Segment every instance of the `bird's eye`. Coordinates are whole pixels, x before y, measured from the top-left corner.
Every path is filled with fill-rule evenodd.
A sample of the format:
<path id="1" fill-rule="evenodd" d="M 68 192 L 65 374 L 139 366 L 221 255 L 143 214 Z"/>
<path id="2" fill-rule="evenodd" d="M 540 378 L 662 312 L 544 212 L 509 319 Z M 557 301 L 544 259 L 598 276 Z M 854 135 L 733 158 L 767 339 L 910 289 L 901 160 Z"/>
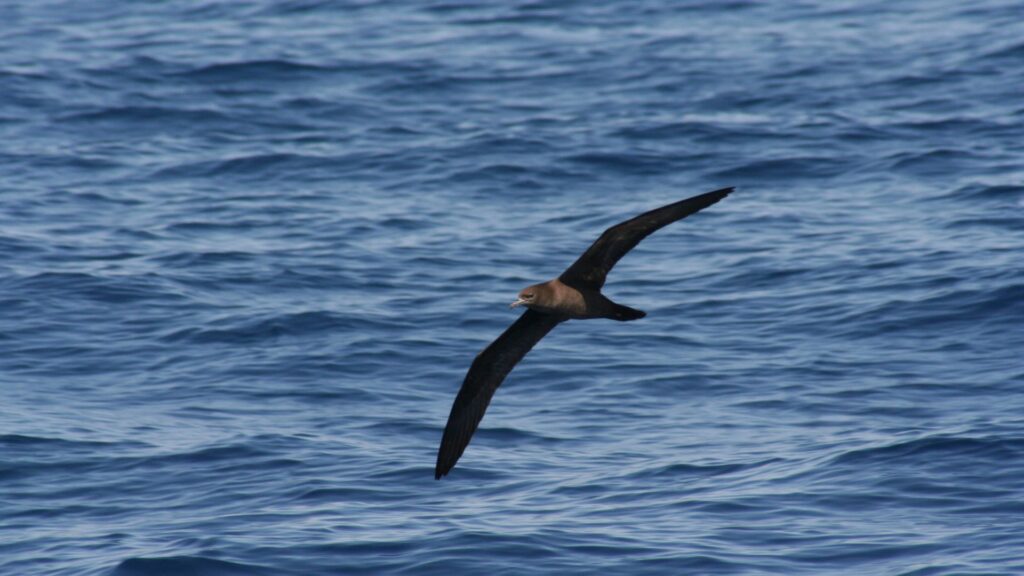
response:
<path id="1" fill-rule="evenodd" d="M 532 293 L 526 293 L 528 294 L 524 294 L 524 298 L 528 299 L 532 299 L 534 298 L 534 294 Z"/>

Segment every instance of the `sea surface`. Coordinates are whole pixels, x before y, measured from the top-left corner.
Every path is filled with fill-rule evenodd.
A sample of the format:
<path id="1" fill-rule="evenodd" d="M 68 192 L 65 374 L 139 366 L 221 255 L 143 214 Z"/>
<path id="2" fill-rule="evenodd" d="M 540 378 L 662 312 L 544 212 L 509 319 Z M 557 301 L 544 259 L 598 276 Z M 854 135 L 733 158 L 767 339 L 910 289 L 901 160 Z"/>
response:
<path id="1" fill-rule="evenodd" d="M 0 1 L 0 574 L 5 576 L 492 575 L 1024 575 L 1024 1 L 776 1 L 182 1 Z M 433 478 L 436 451 L 451 404 L 473 357 L 518 317 L 507 306 L 521 287 L 556 276 L 607 227 L 645 210 L 726 185 L 738 188 L 728 199 L 647 239 L 615 267 L 604 290 L 614 299 L 649 313 L 638 322 L 569 321 L 547 336 L 508 377 L 459 465 L 441 482 Z"/>

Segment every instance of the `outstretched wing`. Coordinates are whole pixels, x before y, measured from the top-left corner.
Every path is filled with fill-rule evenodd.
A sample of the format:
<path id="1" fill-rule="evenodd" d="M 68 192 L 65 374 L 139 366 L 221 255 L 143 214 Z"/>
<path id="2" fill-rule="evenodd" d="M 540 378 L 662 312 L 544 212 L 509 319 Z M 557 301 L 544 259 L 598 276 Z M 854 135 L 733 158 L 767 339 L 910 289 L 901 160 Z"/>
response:
<path id="1" fill-rule="evenodd" d="M 652 210 L 607 229 L 558 279 L 564 283 L 580 290 L 588 289 L 599 290 L 604 284 L 608 273 L 618 261 L 648 235 L 669 224 L 701 210 L 719 201 L 732 192 L 733 188 L 729 187 L 700 195 Z"/>
<path id="2" fill-rule="evenodd" d="M 451 470 L 464 451 L 483 416 L 495 392 L 507 375 L 526 353 L 563 319 L 557 316 L 528 310 L 503 333 L 474 359 L 461 388 L 453 404 L 438 452 L 435 476 L 438 480 Z"/>

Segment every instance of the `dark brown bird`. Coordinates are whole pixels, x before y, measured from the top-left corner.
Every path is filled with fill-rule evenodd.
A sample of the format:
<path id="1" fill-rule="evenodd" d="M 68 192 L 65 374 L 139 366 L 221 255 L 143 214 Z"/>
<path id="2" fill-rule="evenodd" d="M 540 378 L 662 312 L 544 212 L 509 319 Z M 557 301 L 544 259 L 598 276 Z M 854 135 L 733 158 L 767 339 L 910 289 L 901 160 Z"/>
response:
<path id="1" fill-rule="evenodd" d="M 730 187 L 700 195 L 652 210 L 608 229 L 568 268 L 558 278 L 523 289 L 510 307 L 524 306 L 528 308 L 511 326 L 474 359 L 451 409 L 438 453 L 435 474 L 436 480 L 448 474 L 463 453 L 482 418 L 495 392 L 507 375 L 529 350 L 559 323 L 569 319 L 606 318 L 621 321 L 642 319 L 647 313 L 611 301 L 601 293 L 607 274 L 620 259 L 646 237 L 661 228 L 716 203 L 734 190 Z"/>

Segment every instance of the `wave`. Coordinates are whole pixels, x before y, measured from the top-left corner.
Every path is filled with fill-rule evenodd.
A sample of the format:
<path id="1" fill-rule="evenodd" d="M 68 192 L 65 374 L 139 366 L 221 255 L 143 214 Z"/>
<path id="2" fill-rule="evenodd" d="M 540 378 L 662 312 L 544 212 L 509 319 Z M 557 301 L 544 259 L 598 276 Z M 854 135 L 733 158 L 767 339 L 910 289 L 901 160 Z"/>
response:
<path id="1" fill-rule="evenodd" d="M 155 275 L 137 275 L 109 276 L 77 272 L 43 272 L 24 277 L 4 280 L 0 280 L 0 286 L 6 284 L 14 290 L 34 294 L 35 298 L 64 299 L 83 299 L 112 304 L 121 304 L 157 300 L 164 301 L 182 299 L 181 295 L 169 285 L 167 281 Z M 132 253 L 113 253 L 90 258 L 99 260 L 119 260 L 133 258 Z"/>
<path id="2" fill-rule="evenodd" d="M 1007 200 L 1014 200 L 1024 198 L 1024 185 L 1000 184 L 995 184 L 989 185 L 977 183 L 963 186 L 946 195 L 938 197 L 942 199 L 981 199 L 992 200 L 996 199 Z"/>
<path id="3" fill-rule="evenodd" d="M 186 71 L 176 73 L 176 75 L 196 80 L 207 81 L 227 82 L 245 80 L 258 80 L 262 81 L 285 78 L 291 76 L 317 74 L 331 71 L 332 67 L 280 59 L 267 59 L 265 60 L 251 60 L 223 63 L 208 64 Z"/>
<path id="4" fill-rule="evenodd" d="M 291 153 L 260 153 L 221 159 L 184 162 L 155 170 L 149 177 L 158 180 L 221 178 L 250 181 L 290 181 L 300 180 L 307 183 L 319 181 L 335 181 L 341 173 L 362 170 L 372 171 L 386 170 L 398 173 L 416 169 L 416 164 L 403 161 L 386 154 L 357 151 L 339 155 L 331 156 Z"/>
<path id="5" fill-rule="evenodd" d="M 889 156 L 886 160 L 891 170 L 902 171 L 921 176 L 935 176 L 956 175 L 968 170 L 971 165 L 988 163 L 989 159 L 983 155 L 972 151 L 948 148 L 941 148 L 920 152 L 901 152 Z"/>
<path id="6" fill-rule="evenodd" d="M 904 331 L 928 331 L 938 327 L 1002 325 L 1010 325 L 1024 313 L 1024 284 L 1013 284 L 991 289 L 964 289 L 948 291 L 930 297 L 914 300 L 888 301 L 872 309 L 852 313 L 838 322 L 838 326 L 849 326 L 845 334 L 869 336 Z"/>
<path id="7" fill-rule="evenodd" d="M 1010 60 L 1017 61 L 1024 56 L 1024 42 L 1017 42 L 988 52 L 982 55 L 980 59 L 987 60 Z"/>
<path id="8" fill-rule="evenodd" d="M 645 468 L 627 473 L 627 477 L 635 479 L 694 478 L 712 477 L 730 474 L 748 469 L 759 465 L 733 464 L 723 464 L 703 465 L 680 463 L 671 464 Z"/>
<path id="9" fill-rule="evenodd" d="M 306 336 L 321 332 L 353 330 L 359 328 L 367 329 L 367 322 L 351 316 L 325 311 L 312 311 L 286 314 L 279 314 L 272 317 L 259 319 L 233 318 L 219 322 L 236 324 L 227 328 L 189 327 L 175 330 L 161 337 L 161 341 L 172 343 L 186 342 L 196 344 L 216 343 L 233 344 L 251 343 L 289 336 Z"/>
<path id="10" fill-rule="evenodd" d="M 76 450 L 89 451 L 110 448 L 118 443 L 97 441 L 75 440 L 63 438 L 36 436 L 17 434 L 0 434 L 0 445 L 10 449 L 33 448 L 31 449 L 43 448 L 50 450 Z"/>
<path id="11" fill-rule="evenodd" d="M 642 175 L 650 175 L 674 172 L 678 170 L 681 159 L 677 156 L 672 156 L 643 153 L 622 153 L 592 152 L 566 156 L 562 160 L 573 163 L 590 166 L 603 170 Z"/>
<path id="12" fill-rule="evenodd" d="M 832 464 L 861 466 L 867 464 L 878 464 L 896 460 L 906 460 L 926 462 L 939 457 L 951 459 L 960 456 L 966 456 L 972 459 L 983 458 L 995 461 L 1018 461 L 1024 453 L 1024 438 L 974 437 L 946 435 L 936 435 L 874 447 L 852 450 L 833 458 Z M 955 460 L 950 460 L 950 464 L 955 466 Z"/>
<path id="13" fill-rule="evenodd" d="M 781 159 L 759 160 L 747 163 L 734 167 L 714 172 L 713 177 L 724 180 L 763 180 L 767 179 L 778 180 L 805 179 L 810 178 L 829 178 L 837 176 L 851 168 L 851 164 L 847 161 L 833 157 L 821 157 L 809 156 Z"/>
<path id="14" fill-rule="evenodd" d="M 288 81 L 326 79 L 338 74 L 357 74 L 363 77 L 397 77 L 419 74 L 426 70 L 437 69 L 436 65 L 410 60 L 387 59 L 347 60 L 326 60 L 321 63 L 301 62 L 292 59 L 267 59 L 212 63 L 173 73 L 170 75 L 204 83 L 238 83 L 249 82 L 262 84 Z"/>
<path id="15" fill-rule="evenodd" d="M 135 557 L 124 560 L 112 571 L 111 576 L 180 576 L 184 575 L 203 576 L 271 576 L 289 573 L 281 571 L 280 567 L 271 568 L 254 564 L 246 564 L 199 556 L 175 556 L 171 557 Z"/>
<path id="16" fill-rule="evenodd" d="M 60 121 L 69 122 L 101 122 L 114 121 L 130 123 L 158 123 L 162 125 L 166 123 L 208 123 L 228 121 L 230 117 L 219 111 L 208 109 L 198 109 L 176 108 L 156 106 L 116 106 L 114 107 L 105 107 L 89 111 L 73 113 L 62 117 Z"/>
<path id="17" fill-rule="evenodd" d="M 664 140 L 687 139 L 699 137 L 716 138 L 740 136 L 750 138 L 750 131 L 735 125 L 729 126 L 710 121 L 682 121 L 644 126 L 634 126 L 617 129 L 613 135 L 631 140 Z"/>

